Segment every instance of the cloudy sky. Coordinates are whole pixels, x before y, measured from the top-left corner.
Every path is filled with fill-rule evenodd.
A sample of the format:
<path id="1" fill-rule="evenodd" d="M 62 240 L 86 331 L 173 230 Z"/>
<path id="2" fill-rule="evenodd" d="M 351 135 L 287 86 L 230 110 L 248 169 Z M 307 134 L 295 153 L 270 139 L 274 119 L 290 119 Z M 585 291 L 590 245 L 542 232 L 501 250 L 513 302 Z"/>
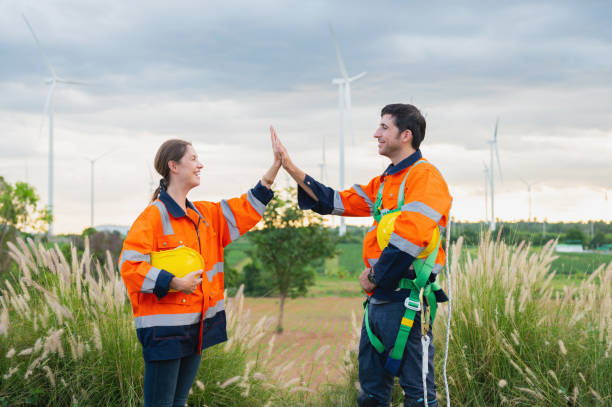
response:
<path id="1" fill-rule="evenodd" d="M 489 140 L 499 117 L 499 145 L 503 179 L 496 179 L 496 216 L 508 221 L 528 218 L 528 191 L 521 179 L 533 184 L 533 217 L 557 220 L 612 219 L 612 202 L 604 200 L 606 187 L 612 199 L 612 18 L 610 2 L 519 1 L 506 3 L 472 2 L 468 5 L 416 5 L 406 1 L 378 2 L 333 1 L 172 1 L 0 1 L 0 6 L 0 174 L 12 182 L 26 180 L 35 186 L 43 202 L 47 203 L 48 120 L 43 122 L 42 112 L 48 88 L 44 81 L 51 76 L 21 15 L 26 14 L 57 74 L 65 79 L 88 82 L 89 86 L 58 86 L 55 93 L 55 233 L 79 232 L 90 223 L 90 164 L 88 159 L 112 150 L 95 164 L 95 224 L 129 225 L 148 202 L 152 186 L 159 178 L 151 168 L 156 148 L 167 138 L 180 137 L 193 142 L 205 166 L 201 186 L 190 194 L 191 200 L 215 200 L 240 194 L 255 184 L 271 163 L 268 126 L 274 124 L 297 164 L 320 179 L 321 147 L 325 138 L 329 185 L 338 188 L 339 113 L 337 89 L 330 81 L 340 75 L 329 30 L 332 23 L 350 75 L 368 71 L 352 88 L 354 141 L 347 140 L 347 184 L 364 183 L 384 169 L 389 161 L 377 155 L 373 135 L 382 105 L 409 101 L 421 109 L 429 123 L 422 152 L 443 172 L 454 197 L 453 216 L 459 220 L 484 219 L 484 163 L 489 164 Z M 281 172 L 277 183 L 282 187 L 290 182 Z"/>

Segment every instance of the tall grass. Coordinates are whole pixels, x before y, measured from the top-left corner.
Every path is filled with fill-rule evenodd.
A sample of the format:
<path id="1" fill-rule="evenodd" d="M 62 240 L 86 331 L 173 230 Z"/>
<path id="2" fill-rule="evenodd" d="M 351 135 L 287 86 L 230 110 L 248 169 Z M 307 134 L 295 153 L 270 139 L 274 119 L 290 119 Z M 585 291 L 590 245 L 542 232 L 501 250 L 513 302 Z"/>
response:
<path id="1" fill-rule="evenodd" d="M 566 286 L 561 293 L 550 285 L 555 273 L 549 268 L 554 257 L 554 243 L 550 242 L 540 251 L 530 251 L 528 245 L 509 246 L 486 235 L 481 238 L 476 255 L 461 257 L 461 240 L 453 248 L 452 287 L 453 309 L 448 367 L 451 406 L 581 406 L 612 405 L 612 263 L 598 267 L 593 273 L 578 284 Z M 356 349 L 354 345 L 347 361 L 347 377 L 343 383 L 329 386 L 321 395 L 323 406 L 354 406 L 357 383 Z M 448 305 L 441 305 L 434 328 L 436 351 L 436 379 L 440 404 L 446 405 L 442 375 L 442 367 Z M 403 396 L 396 385 L 392 405 L 399 405 Z"/>
<path id="2" fill-rule="evenodd" d="M 0 405 L 103 406 L 142 406 L 143 363 L 140 345 L 136 337 L 130 306 L 123 283 L 110 256 L 104 265 L 92 260 L 87 244 L 81 258 L 73 247 L 70 261 L 65 258 L 58 247 L 47 249 L 31 240 L 10 243 L 10 255 L 19 267 L 19 276 L 7 278 L 0 290 Z M 255 351 L 259 342 L 271 336 L 271 320 L 263 318 L 256 323 L 249 322 L 249 312 L 243 309 L 243 297 L 241 289 L 234 298 L 227 301 L 229 341 L 204 351 L 202 362 L 188 401 L 189 405 L 226 406 L 286 405 L 287 395 L 299 392 L 295 383 L 287 384 L 284 377 L 273 378 L 267 369 L 267 355 L 272 345 L 264 347 L 265 352 Z"/>
<path id="3" fill-rule="evenodd" d="M 510 246 L 483 235 L 475 255 L 462 251 L 460 241 L 452 248 L 453 310 L 448 370 L 452 406 L 571 406 L 612 405 L 612 264 L 603 265 L 578 284 L 566 286 L 561 291 L 550 286 L 554 275 L 549 266 L 555 257 L 552 242 L 539 251 L 530 251 L 526 245 Z M 133 406 L 142 404 L 143 363 L 124 286 L 111 259 L 103 265 L 92 261 L 87 248 L 80 258 L 74 249 L 69 262 L 58 248 L 46 249 L 32 241 L 11 244 L 10 254 L 21 272 L 16 278 L 7 278 L 0 290 L 0 405 L 48 405 L 55 406 L 110 405 Z M 290 352 L 285 353 L 286 363 L 273 369 L 268 364 L 274 350 L 274 337 L 269 328 L 272 323 L 267 317 L 252 324 L 240 290 L 236 297 L 227 301 L 228 324 L 230 341 L 206 350 L 188 404 L 200 406 L 354 406 L 358 387 L 356 353 L 362 313 L 354 315 L 350 346 L 343 350 L 345 374 L 340 383 L 323 385 L 316 394 L 308 387 L 317 371 L 314 365 L 295 377 L 289 374 L 295 365 Z M 441 375 L 447 305 L 441 305 L 435 327 L 436 367 L 439 401 L 446 404 Z M 401 402 L 401 390 L 396 385 L 393 398 L 394 407 Z M 315 354 L 314 358 L 323 358 L 327 349 Z"/>

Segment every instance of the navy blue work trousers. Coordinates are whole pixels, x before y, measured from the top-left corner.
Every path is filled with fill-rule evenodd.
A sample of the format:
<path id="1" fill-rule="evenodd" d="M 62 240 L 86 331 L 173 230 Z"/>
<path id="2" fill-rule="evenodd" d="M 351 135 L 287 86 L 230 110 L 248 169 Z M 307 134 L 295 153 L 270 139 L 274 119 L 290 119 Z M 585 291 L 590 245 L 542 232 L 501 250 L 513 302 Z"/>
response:
<path id="1" fill-rule="evenodd" d="M 144 393 L 144 407 L 182 407 L 186 405 L 188 395 L 197 373 L 201 359 L 201 354 L 193 353 L 195 354 L 183 358 L 170 360 L 145 362 Z"/>
<path id="2" fill-rule="evenodd" d="M 371 344 L 365 326 L 365 320 L 362 326 L 358 358 L 359 366 L 359 379 L 362 391 L 377 402 L 376 406 L 389 407 L 394 378 L 384 367 L 387 356 L 394 344 L 405 309 L 403 302 L 391 302 L 382 304 L 368 304 L 370 327 L 375 335 L 382 341 L 387 351 L 381 355 Z M 407 343 L 403 356 L 399 379 L 400 386 L 403 388 L 406 399 L 415 401 L 420 401 L 420 405 L 426 405 L 430 407 L 437 407 L 436 394 L 436 387 L 434 381 L 434 354 L 433 337 L 430 329 L 429 362 L 427 384 L 428 397 L 427 403 L 423 403 L 422 364 L 422 346 L 421 341 L 420 312 L 417 312 Z"/>

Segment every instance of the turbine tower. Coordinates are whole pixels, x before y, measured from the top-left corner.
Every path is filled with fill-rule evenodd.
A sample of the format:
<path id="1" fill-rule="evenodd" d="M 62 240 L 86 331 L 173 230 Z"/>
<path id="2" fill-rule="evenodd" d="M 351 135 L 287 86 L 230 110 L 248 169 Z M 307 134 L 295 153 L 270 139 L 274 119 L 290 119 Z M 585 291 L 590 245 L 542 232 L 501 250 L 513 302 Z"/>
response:
<path id="1" fill-rule="evenodd" d="M 54 159 L 53 128 L 53 115 L 54 111 L 53 98 L 54 93 L 57 83 L 82 85 L 86 84 L 82 82 L 70 81 L 61 78 L 57 76 L 40 43 L 31 25 L 23 13 L 22 16 L 35 41 L 41 55 L 43 61 L 52 76 L 46 80 L 45 83 L 50 86 L 44 107 L 43 114 L 43 122 L 45 114 L 49 114 L 49 140 L 48 173 L 48 209 L 53 216 L 53 197 L 54 175 L 53 171 L 54 167 Z M 48 234 L 53 235 L 53 221 L 50 221 Z M 42 130 L 42 123 L 41 125 L 41 132 Z"/>
<path id="2" fill-rule="evenodd" d="M 499 158 L 499 155 L 497 139 L 498 125 L 499 119 L 497 119 L 495 125 L 493 137 L 489 142 L 490 150 L 490 159 L 489 172 L 491 211 L 490 230 L 493 231 L 496 229 L 496 222 L 494 209 L 495 185 L 495 161 L 497 161 L 500 179 L 502 179 L 501 166 Z"/>
<path id="3" fill-rule="evenodd" d="M 322 161 L 319 165 L 320 169 L 320 179 L 322 183 L 326 184 L 327 182 L 327 170 L 326 161 L 325 140 L 325 135 L 323 135 L 322 142 Z"/>
<path id="4" fill-rule="evenodd" d="M 601 189 L 604 194 L 604 207 L 603 216 L 604 222 L 608 217 L 608 211 L 609 213 L 608 204 L 608 192 L 611 191 L 612 191 L 612 185 L 611 185 L 606 188 L 603 188 Z"/>
<path id="5" fill-rule="evenodd" d="M 489 178 L 489 170 L 486 164 L 483 161 L 484 173 L 484 186 L 485 208 L 485 222 L 488 223 L 489 221 L 489 215 L 488 198 L 489 190 L 488 192 Z"/>
<path id="6" fill-rule="evenodd" d="M 94 179 L 94 168 L 96 161 L 113 152 L 114 148 L 92 159 L 90 158 L 86 158 L 90 163 L 90 227 L 94 228 L 94 188 L 95 184 Z"/>
<path id="7" fill-rule="evenodd" d="M 531 222 L 532 218 L 532 187 L 538 183 L 539 182 L 529 182 L 522 178 L 520 178 L 522 182 L 526 185 L 528 193 L 529 214 L 528 221 L 529 222 Z"/>
<path id="8" fill-rule="evenodd" d="M 338 85 L 338 89 L 340 121 L 340 135 L 339 139 L 340 159 L 340 180 L 339 191 L 344 189 L 345 164 L 344 159 L 344 135 L 345 113 L 346 111 L 347 122 L 351 139 L 354 140 L 352 125 L 351 98 L 350 83 L 355 81 L 366 75 L 366 71 L 352 77 L 349 77 L 341 55 L 340 49 L 331 24 L 329 28 L 335 48 L 339 67 L 342 77 L 333 79 L 332 84 Z M 344 217 L 341 216 L 339 232 L 341 236 L 345 234 L 346 228 Z"/>

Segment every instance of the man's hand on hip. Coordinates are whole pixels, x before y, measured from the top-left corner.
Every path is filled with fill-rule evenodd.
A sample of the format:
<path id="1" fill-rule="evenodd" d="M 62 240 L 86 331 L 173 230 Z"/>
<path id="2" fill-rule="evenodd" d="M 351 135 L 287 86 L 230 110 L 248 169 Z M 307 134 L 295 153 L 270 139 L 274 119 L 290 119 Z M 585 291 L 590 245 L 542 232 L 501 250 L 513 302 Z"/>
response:
<path id="1" fill-rule="evenodd" d="M 370 281 L 368 277 L 370 273 L 373 270 L 370 268 L 365 268 L 359 277 L 360 284 L 363 289 L 368 293 L 373 291 L 376 286 L 376 284 Z"/>

